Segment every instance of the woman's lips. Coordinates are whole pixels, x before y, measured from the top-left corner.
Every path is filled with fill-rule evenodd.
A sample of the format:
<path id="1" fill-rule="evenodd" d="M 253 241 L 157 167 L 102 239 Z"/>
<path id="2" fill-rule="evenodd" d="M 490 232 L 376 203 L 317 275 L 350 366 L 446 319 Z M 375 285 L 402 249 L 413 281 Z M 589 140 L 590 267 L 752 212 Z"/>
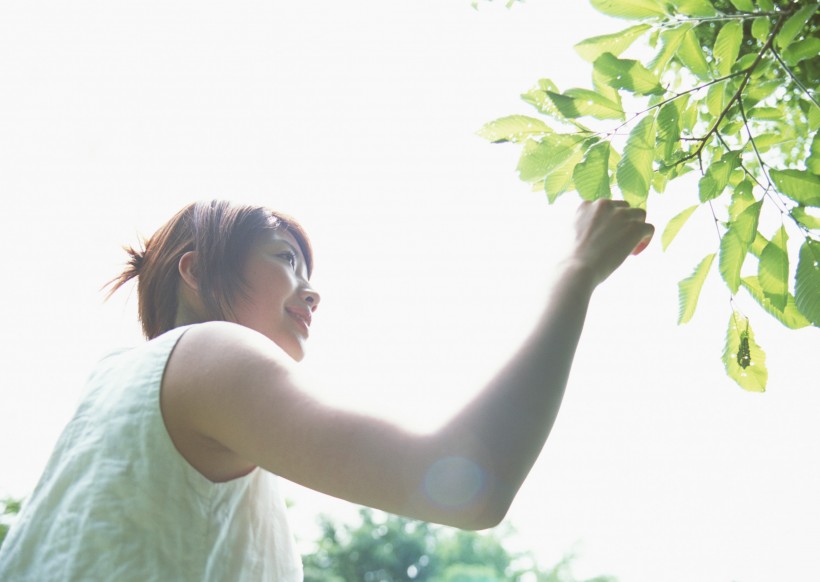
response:
<path id="1" fill-rule="evenodd" d="M 286 310 L 290 316 L 301 324 L 304 328 L 306 332 L 309 332 L 309 328 L 311 323 L 311 315 L 309 311 L 306 311 L 288 308 Z"/>

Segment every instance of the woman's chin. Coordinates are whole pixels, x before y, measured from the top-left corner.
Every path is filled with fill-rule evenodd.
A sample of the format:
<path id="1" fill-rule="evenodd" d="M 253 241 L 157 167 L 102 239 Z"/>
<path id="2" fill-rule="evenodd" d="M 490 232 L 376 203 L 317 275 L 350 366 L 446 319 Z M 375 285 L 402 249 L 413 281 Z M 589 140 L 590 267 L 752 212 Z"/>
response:
<path id="1" fill-rule="evenodd" d="M 284 342 L 273 340 L 280 348 L 296 362 L 301 362 L 305 355 L 305 348 L 301 341 L 288 338 L 291 340 L 289 342 Z"/>

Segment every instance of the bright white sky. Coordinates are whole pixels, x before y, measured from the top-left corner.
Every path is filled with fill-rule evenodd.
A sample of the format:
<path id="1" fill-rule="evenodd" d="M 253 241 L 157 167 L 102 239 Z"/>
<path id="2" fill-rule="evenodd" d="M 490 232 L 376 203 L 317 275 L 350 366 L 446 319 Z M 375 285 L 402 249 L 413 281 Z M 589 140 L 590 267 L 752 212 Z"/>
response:
<path id="1" fill-rule="evenodd" d="M 506 11 L 499 1 L 474 11 L 467 0 L 264 2 L 173 1 L 77 2 L 6 1 L 0 8 L 0 187 L 4 202 L 0 223 L 3 264 L 0 385 L 0 494 L 28 495 L 61 428 L 73 412 L 86 375 L 100 356 L 117 345 L 139 342 L 134 293 L 125 290 L 104 305 L 99 287 L 117 273 L 124 257 L 119 246 L 149 234 L 179 208 L 193 199 L 220 197 L 263 202 L 299 217 L 312 235 L 318 257 L 314 282 L 323 295 L 304 369 L 330 399 L 423 429 L 443 420 L 472 394 L 514 348 L 543 302 L 553 267 L 569 246 L 575 200 L 552 206 L 515 177 L 516 146 L 491 146 L 473 134 L 488 119 L 530 110 L 517 96 L 544 75 L 562 87 L 589 86 L 590 67 L 570 49 L 578 40 L 627 26 L 592 12 L 585 2 L 534 0 Z M 578 576 L 610 573 L 624 582 L 730 581 L 755 582 L 801 579 L 820 565 L 820 393 L 816 384 L 817 329 L 790 332 L 765 318 L 746 298 L 739 299 L 768 354 L 770 382 L 766 395 L 746 393 L 724 376 L 720 356 L 729 313 L 727 293 L 713 271 L 693 322 L 677 328 L 677 284 L 717 243 L 710 215 L 700 210 L 665 255 L 657 243 L 628 263 L 596 293 L 561 415 L 546 447 L 508 516 L 521 547 L 535 550 L 545 565 L 574 549 Z M 318 510 L 349 516 L 351 506 L 291 487 L 295 528 L 304 539 Z M 650 220 L 661 223 L 697 199 L 693 183 L 681 183 L 650 206 Z"/>

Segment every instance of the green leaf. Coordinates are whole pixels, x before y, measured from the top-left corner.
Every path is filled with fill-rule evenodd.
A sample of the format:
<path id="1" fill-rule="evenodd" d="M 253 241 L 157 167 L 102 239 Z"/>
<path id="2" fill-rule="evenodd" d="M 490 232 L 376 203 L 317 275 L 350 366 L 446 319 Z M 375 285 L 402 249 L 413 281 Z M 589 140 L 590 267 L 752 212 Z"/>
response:
<path id="1" fill-rule="evenodd" d="M 565 118 L 574 118 L 581 117 L 582 114 L 576 109 L 574 100 L 570 97 L 565 96 L 551 91 L 547 91 L 547 96 L 552 102 L 558 112 Z"/>
<path id="2" fill-rule="evenodd" d="M 820 128 L 820 107 L 810 107 L 808 114 L 809 126 L 810 130 L 814 131 Z"/>
<path id="3" fill-rule="evenodd" d="M 794 136 L 789 136 L 784 133 L 776 133 L 769 132 L 756 135 L 754 138 L 754 142 L 757 149 L 760 153 L 770 150 L 772 147 L 792 140 Z"/>
<path id="4" fill-rule="evenodd" d="M 775 38 L 775 45 L 781 50 L 787 47 L 795 39 L 811 17 L 818 8 L 818 4 L 807 4 L 787 19 Z"/>
<path id="5" fill-rule="evenodd" d="M 759 281 L 765 297 L 770 300 L 773 306 L 782 311 L 786 306 L 788 291 L 788 274 L 789 264 L 787 250 L 787 234 L 785 228 L 781 227 L 775 235 L 762 251 L 759 262 Z"/>
<path id="6" fill-rule="evenodd" d="M 571 97 L 576 101 L 576 106 L 583 115 L 587 115 L 595 117 L 599 119 L 623 119 L 624 115 L 620 102 L 615 102 L 602 94 L 586 89 L 574 88 L 565 91 L 564 95 Z"/>
<path id="7" fill-rule="evenodd" d="M 699 179 L 698 187 L 699 191 L 699 198 L 702 203 L 715 198 L 720 194 L 718 184 L 714 178 L 707 173 Z"/>
<path id="8" fill-rule="evenodd" d="M 666 163 L 671 163 L 674 159 L 674 154 L 680 150 L 681 122 L 681 110 L 685 110 L 688 105 L 688 95 L 682 98 L 666 104 L 659 109 L 657 117 L 657 155 L 660 160 Z"/>
<path id="9" fill-rule="evenodd" d="M 625 50 L 638 38 L 645 32 L 651 28 L 648 24 L 639 24 L 620 31 L 615 33 L 588 38 L 575 45 L 575 49 L 582 58 L 589 62 L 593 62 L 602 54 L 606 52 L 618 56 Z"/>
<path id="10" fill-rule="evenodd" d="M 752 36 L 757 40 L 761 42 L 765 42 L 771 29 L 771 20 L 767 17 L 758 17 L 753 20 L 751 30 Z"/>
<path id="11" fill-rule="evenodd" d="M 681 109 L 681 130 L 691 135 L 698 120 L 699 111 L 698 110 L 697 103 L 693 103 L 693 104 Z M 685 166 L 683 167 L 690 168 L 690 166 Z"/>
<path id="12" fill-rule="evenodd" d="M 640 19 L 655 18 L 667 15 L 659 2 L 652 0 L 589 0 L 592 7 L 606 15 L 626 19 Z"/>
<path id="13" fill-rule="evenodd" d="M 806 160 L 806 166 L 814 175 L 820 175 L 820 131 L 814 133 L 809 156 Z"/>
<path id="14" fill-rule="evenodd" d="M 669 220 L 661 236 L 662 248 L 665 251 L 669 245 L 699 205 L 694 205 L 687 208 Z"/>
<path id="15" fill-rule="evenodd" d="M 790 213 L 793 218 L 808 229 L 820 229 L 820 217 L 809 214 L 804 206 L 798 206 L 791 209 Z"/>
<path id="16" fill-rule="evenodd" d="M 712 253 L 704 258 L 698 265 L 691 276 L 679 282 L 679 315 L 678 324 L 682 324 L 688 322 L 694 314 L 701 290 L 714 258 L 716 254 Z"/>
<path id="17" fill-rule="evenodd" d="M 512 115 L 497 119 L 484 125 L 477 133 L 481 137 L 487 139 L 493 143 L 514 142 L 520 142 L 527 138 L 553 132 L 552 129 L 545 123 L 538 119 L 522 115 Z"/>
<path id="18" fill-rule="evenodd" d="M 764 11 L 769 12 L 774 10 L 774 5 L 773 0 L 757 0 L 757 3 L 761 10 Z"/>
<path id="19" fill-rule="evenodd" d="M 592 75 L 592 81 L 594 90 L 599 94 L 617 104 L 619 109 L 623 109 L 621 105 L 621 97 L 618 90 L 608 85 L 605 79 L 601 75 L 600 73 L 593 68 Z"/>
<path id="20" fill-rule="evenodd" d="M 736 311 L 730 316 L 723 356 L 723 362 L 728 376 L 745 390 L 756 392 L 765 392 L 767 383 L 768 375 L 765 363 L 765 353 L 755 341 L 752 329 L 747 318 L 740 313 Z"/>
<path id="21" fill-rule="evenodd" d="M 797 308 L 795 302 L 795 298 L 789 293 L 787 296 L 787 302 L 784 310 L 777 309 L 765 295 L 757 277 L 752 276 L 741 279 L 741 284 L 762 308 L 788 328 L 793 329 L 799 329 L 811 325 L 811 324 L 800 312 Z"/>
<path id="22" fill-rule="evenodd" d="M 773 79 L 768 81 L 755 83 L 751 85 L 747 85 L 748 89 L 744 98 L 744 104 L 747 100 L 751 100 L 754 104 L 767 98 L 783 85 L 783 81 L 780 79 Z"/>
<path id="23" fill-rule="evenodd" d="M 585 89 L 570 89 L 562 95 L 548 91 L 547 95 L 561 114 L 569 119 L 585 116 L 591 116 L 600 119 L 623 119 L 623 112 L 618 104 L 595 92 Z"/>
<path id="24" fill-rule="evenodd" d="M 731 173 L 739 165 L 739 152 L 731 152 L 724 156 L 721 160 L 712 163 L 708 168 L 705 175 L 699 180 L 699 197 L 701 202 L 705 202 L 719 196 L 728 184 Z"/>
<path id="25" fill-rule="evenodd" d="M 739 11 L 744 12 L 754 12 L 754 6 L 752 0 L 730 0 L 731 4 Z"/>
<path id="26" fill-rule="evenodd" d="M 722 82 L 711 85 L 707 91 L 706 102 L 708 112 L 714 117 L 718 117 L 723 109 L 726 99 L 726 82 Z"/>
<path id="27" fill-rule="evenodd" d="M 757 235 L 757 231 L 760 212 L 763 203 L 763 199 L 746 207 L 733 222 L 733 228 L 743 244 L 748 246 L 753 244 Z"/>
<path id="28" fill-rule="evenodd" d="M 711 80 L 709 66 L 705 58 L 700 42 L 695 34 L 694 30 L 690 30 L 685 33 L 676 55 L 683 65 L 687 67 L 695 76 L 702 80 Z"/>
<path id="29" fill-rule="evenodd" d="M 758 56 L 756 53 L 748 53 L 735 61 L 731 65 L 731 72 L 734 73 L 747 70 L 751 67 L 753 63 L 757 60 Z"/>
<path id="30" fill-rule="evenodd" d="M 713 55 L 717 62 L 717 70 L 718 76 L 727 76 L 731 71 L 732 65 L 737 59 L 743 35 L 742 25 L 739 21 L 733 20 L 726 23 L 719 31 L 713 49 Z"/>
<path id="31" fill-rule="evenodd" d="M 677 0 L 675 3 L 675 10 L 678 14 L 691 17 L 707 17 L 716 16 L 718 13 L 712 3 L 707 0 Z"/>
<path id="32" fill-rule="evenodd" d="M 616 174 L 617 182 L 625 200 L 633 207 L 645 207 L 653 172 L 654 147 L 655 143 L 655 121 L 653 115 L 646 115 L 631 131 L 624 148 L 623 156 L 617 167 Z"/>
<path id="33" fill-rule="evenodd" d="M 797 268 L 795 278 L 795 303 L 800 312 L 815 326 L 820 326 L 820 243 L 808 238 L 800 248 Z"/>
<path id="34" fill-rule="evenodd" d="M 785 63 L 790 66 L 794 66 L 803 60 L 816 57 L 820 52 L 820 37 L 812 36 L 791 44 L 783 50 L 782 57 Z"/>
<path id="35" fill-rule="evenodd" d="M 522 100 L 534 106 L 542 114 L 550 115 L 559 114 L 552 102 L 547 96 L 546 92 L 549 91 L 559 93 L 558 87 L 549 79 L 540 79 L 535 86 L 525 93 L 521 95 Z"/>
<path id="36" fill-rule="evenodd" d="M 773 107 L 767 107 L 756 107 L 746 112 L 748 119 L 763 120 L 782 120 L 784 113 L 782 109 Z"/>
<path id="37" fill-rule="evenodd" d="M 682 25 L 674 28 L 666 29 L 660 33 L 661 50 L 658 53 L 648 64 L 648 68 L 658 74 L 664 69 L 673 56 L 678 50 L 687 31 L 692 29 L 694 25 L 686 23 Z"/>
<path id="38" fill-rule="evenodd" d="M 545 178 L 543 188 L 547 195 L 548 201 L 551 204 L 555 202 L 560 195 L 572 189 L 573 187 L 572 177 L 574 168 L 583 157 L 584 151 L 582 147 L 576 147 L 570 156 L 562 163 L 551 171 Z"/>
<path id="39" fill-rule="evenodd" d="M 735 186 L 729 210 L 731 220 L 734 220 L 747 208 L 756 201 L 753 194 L 753 186 L 750 180 L 746 179 Z"/>
<path id="40" fill-rule="evenodd" d="M 596 59 L 593 66 L 598 72 L 605 83 L 614 88 L 627 90 L 641 95 L 658 94 L 663 94 L 664 90 L 656 76 L 636 60 L 621 59 L 609 53 L 605 53 Z"/>
<path id="41" fill-rule="evenodd" d="M 664 193 L 666 186 L 670 179 L 668 174 L 660 172 L 654 172 L 653 175 L 651 187 L 658 193 L 660 194 Z"/>
<path id="42" fill-rule="evenodd" d="M 568 159 L 576 149 L 581 141 L 577 136 L 570 136 L 562 134 L 548 134 L 539 141 L 533 140 L 526 141 L 517 167 L 522 181 L 535 182 L 544 178 Z"/>
<path id="43" fill-rule="evenodd" d="M 820 206 L 820 177 L 813 174 L 808 171 L 792 169 L 785 170 L 771 170 L 769 173 L 779 192 L 787 196 L 802 205 L 807 206 Z"/>
<path id="44" fill-rule="evenodd" d="M 747 247 L 735 231 L 730 227 L 721 238 L 720 246 L 719 267 L 720 273 L 733 295 L 737 294 L 740 284 L 740 274 L 743 263 L 747 253 Z"/>
<path id="45" fill-rule="evenodd" d="M 737 134 L 743 126 L 743 120 L 730 120 L 726 117 L 719 129 L 720 133 L 724 135 L 730 135 Z"/>
<path id="46" fill-rule="evenodd" d="M 752 243 L 749 247 L 749 252 L 759 259 L 764 249 L 769 243 L 768 239 L 766 239 L 760 232 L 756 232 Z"/>
<path id="47" fill-rule="evenodd" d="M 593 200 L 611 197 L 608 163 L 610 150 L 610 142 L 604 141 L 595 145 L 588 150 L 583 160 L 575 168 L 573 174 L 573 181 L 580 196 L 585 200 Z"/>

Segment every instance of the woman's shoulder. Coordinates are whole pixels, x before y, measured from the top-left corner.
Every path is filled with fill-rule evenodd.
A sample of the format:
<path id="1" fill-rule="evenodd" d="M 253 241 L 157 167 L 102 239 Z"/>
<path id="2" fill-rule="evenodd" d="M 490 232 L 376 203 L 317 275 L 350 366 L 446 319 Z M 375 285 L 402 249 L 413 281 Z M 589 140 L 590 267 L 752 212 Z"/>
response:
<path id="1" fill-rule="evenodd" d="M 246 357 L 254 354 L 277 360 L 281 359 L 283 363 L 290 359 L 281 348 L 264 335 L 248 327 L 228 321 L 209 321 L 186 326 L 184 329 L 176 328 L 166 333 L 172 333 L 176 331 L 180 334 L 175 351 L 191 351 L 221 360 L 242 355 Z"/>
<path id="2" fill-rule="evenodd" d="M 162 381 L 160 402 L 166 428 L 177 449 L 190 464 L 211 481 L 222 482 L 245 474 L 259 464 L 238 453 L 243 449 L 233 446 L 238 419 L 258 413 L 267 399 L 282 394 L 281 387 L 290 384 L 286 356 L 268 337 L 240 325 L 219 320 L 190 326 L 183 332 L 168 361 Z M 242 402 L 248 403 L 239 414 L 230 412 Z"/>
<path id="3" fill-rule="evenodd" d="M 223 390 L 227 386 L 236 386 L 242 384 L 244 379 L 265 375 L 271 379 L 279 373 L 287 373 L 293 363 L 284 351 L 263 334 L 241 325 L 224 321 L 210 321 L 189 326 L 182 332 L 168 360 L 163 385 L 171 390 L 185 392 L 192 389 L 200 393 L 209 389 Z"/>

